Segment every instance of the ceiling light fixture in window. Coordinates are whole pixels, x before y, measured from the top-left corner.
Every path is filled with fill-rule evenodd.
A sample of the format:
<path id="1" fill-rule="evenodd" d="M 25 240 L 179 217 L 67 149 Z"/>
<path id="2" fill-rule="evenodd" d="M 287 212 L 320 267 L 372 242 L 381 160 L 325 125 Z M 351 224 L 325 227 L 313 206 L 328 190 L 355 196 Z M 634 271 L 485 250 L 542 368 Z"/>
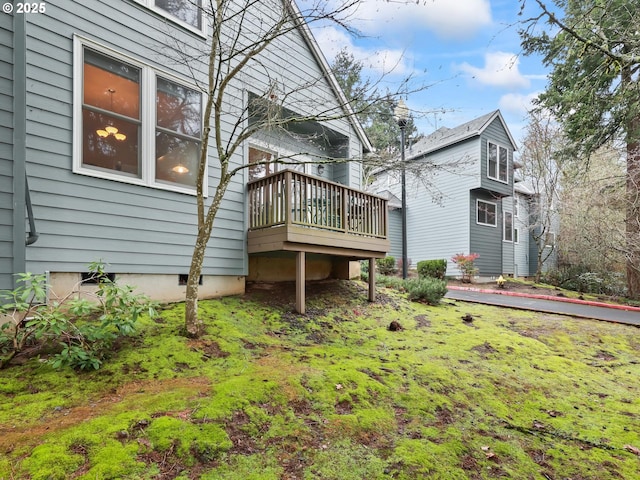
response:
<path id="1" fill-rule="evenodd" d="M 110 135 L 113 135 L 116 140 L 121 141 L 126 140 L 127 136 L 119 131 L 115 126 L 111 125 L 107 125 L 102 129 L 95 130 L 97 135 L 102 138 L 106 138 Z M 111 96 L 111 111 L 113 111 L 113 95 L 116 91 L 110 87 L 107 91 L 108 91 Z"/>
<path id="2" fill-rule="evenodd" d="M 171 170 L 176 173 L 183 174 L 187 173 L 190 171 L 189 170 L 186 166 L 181 163 L 175 165 Z"/>

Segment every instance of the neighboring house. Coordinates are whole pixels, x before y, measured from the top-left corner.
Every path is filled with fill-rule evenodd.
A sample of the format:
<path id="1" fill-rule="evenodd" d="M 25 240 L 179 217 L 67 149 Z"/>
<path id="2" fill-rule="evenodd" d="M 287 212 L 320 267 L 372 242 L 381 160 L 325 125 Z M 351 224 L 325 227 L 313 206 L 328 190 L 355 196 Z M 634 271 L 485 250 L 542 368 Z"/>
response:
<path id="1" fill-rule="evenodd" d="M 97 0 L 46 2 L 46 13 L 0 15 L 0 253 L 0 289 L 12 288 L 16 272 L 47 273 L 54 293 L 61 296 L 79 282 L 89 263 L 101 259 L 117 278 L 160 300 L 183 300 L 196 230 L 195 174 L 201 138 L 204 98 L 200 86 L 206 82 L 207 64 L 193 59 L 188 68 L 171 56 L 170 43 L 199 53 L 208 50 L 210 30 L 195 1 L 115 0 L 107 4 Z M 232 180 L 218 213 L 204 263 L 201 294 L 206 297 L 244 292 L 246 279 L 293 280 L 304 286 L 305 271 L 312 278 L 349 275 L 349 260 L 382 257 L 388 249 L 385 200 L 359 191 L 361 171 L 359 162 L 299 166 L 295 172 L 280 170 L 278 156 L 295 154 L 295 159 L 312 162 L 324 158 L 360 159 L 371 147 L 355 117 L 347 115 L 321 124 L 312 121 L 249 138 L 231 161 L 233 166 L 273 159 L 272 163 L 245 169 Z M 283 106 L 301 115 L 341 108 L 349 115 L 343 95 L 307 27 L 303 25 L 277 40 L 233 85 L 222 127 L 230 131 L 252 96 L 264 94 L 272 84 L 296 90 L 297 103 Z M 205 188 L 211 198 L 218 175 L 215 147 L 210 146 Z M 298 288 L 298 306 L 304 310 L 304 289 Z M 269 8 L 264 2 L 253 2 L 254 8 Z M 306 94 L 299 85 L 310 85 Z"/>
<path id="2" fill-rule="evenodd" d="M 441 128 L 416 143 L 406 152 L 407 166 L 407 255 L 414 267 L 419 260 L 444 259 L 448 261 L 447 275 L 460 274 L 451 258 L 456 254 L 478 253 L 480 257 L 476 261 L 480 276 L 491 277 L 502 275 L 528 276 L 531 272 L 529 246 L 529 231 L 524 222 L 529 218 L 526 210 L 528 191 L 517 188 L 514 182 L 514 154 L 516 144 L 500 112 L 497 110 L 454 128 Z M 396 200 L 401 197 L 400 173 L 382 170 L 377 173 L 373 190 L 389 199 L 390 208 L 389 217 L 391 247 L 390 254 L 401 259 L 401 207 Z M 427 189 L 421 176 L 426 177 L 431 188 Z M 418 175 L 412 173 L 420 169 L 422 163 L 425 169 Z"/>

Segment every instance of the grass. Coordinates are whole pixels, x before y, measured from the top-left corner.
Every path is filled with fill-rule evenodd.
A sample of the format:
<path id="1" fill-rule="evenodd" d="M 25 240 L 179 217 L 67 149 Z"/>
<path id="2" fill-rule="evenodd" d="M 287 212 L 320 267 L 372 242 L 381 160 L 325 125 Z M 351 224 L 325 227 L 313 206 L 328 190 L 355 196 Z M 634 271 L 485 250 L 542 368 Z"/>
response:
<path id="1" fill-rule="evenodd" d="M 308 315 L 291 314 L 292 290 L 280 288 L 200 303 L 200 311 L 207 324 L 207 334 L 196 342 L 181 336 L 183 304 L 168 306 L 157 321 L 144 320 L 139 335 L 119 347 L 101 369 L 94 372 L 55 371 L 35 358 L 0 372 L 0 479 L 280 479 L 543 479 L 640 479 L 640 459 L 633 448 L 640 448 L 640 341 L 635 327 L 446 301 L 436 307 L 411 302 L 394 290 L 382 289 L 377 303 L 368 304 L 364 285 L 356 282 L 328 282 L 309 287 Z M 386 329 L 393 320 L 401 323 L 401 331 Z M 461 320 L 470 313 L 473 322 Z"/>

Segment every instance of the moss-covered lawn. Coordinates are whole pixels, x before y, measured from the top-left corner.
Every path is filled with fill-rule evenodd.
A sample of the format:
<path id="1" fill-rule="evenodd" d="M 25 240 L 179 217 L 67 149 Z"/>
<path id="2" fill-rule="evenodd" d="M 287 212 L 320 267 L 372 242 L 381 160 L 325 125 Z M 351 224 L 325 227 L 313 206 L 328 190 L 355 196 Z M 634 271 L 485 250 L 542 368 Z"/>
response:
<path id="1" fill-rule="evenodd" d="M 179 335 L 184 307 L 179 303 L 164 310 L 160 319 L 143 321 L 138 335 L 121 346 L 98 372 L 79 373 L 69 370 L 56 371 L 34 358 L 0 372 L 0 479 L 160 479 L 183 478 L 220 479 L 448 479 L 640 479 L 640 331 L 633 327 L 445 301 L 437 308 L 409 302 L 391 290 L 380 291 L 379 303 L 369 304 L 362 283 L 330 282 L 311 287 L 306 317 L 291 313 L 292 291 L 280 286 L 239 297 L 200 302 L 201 314 L 207 324 L 207 336 L 195 342 Z M 392 320 L 400 322 L 402 330 L 388 331 Z M 470 313 L 473 322 L 461 320 Z"/>

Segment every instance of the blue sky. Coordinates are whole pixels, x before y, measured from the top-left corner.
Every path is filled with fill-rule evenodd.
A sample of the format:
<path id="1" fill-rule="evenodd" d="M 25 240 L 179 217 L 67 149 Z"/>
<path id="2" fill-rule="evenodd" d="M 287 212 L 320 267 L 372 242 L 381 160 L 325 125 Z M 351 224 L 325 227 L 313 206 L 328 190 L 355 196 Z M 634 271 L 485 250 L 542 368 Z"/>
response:
<path id="1" fill-rule="evenodd" d="M 513 136 L 520 147 L 526 120 L 526 111 L 534 97 L 542 91 L 546 83 L 546 72 L 538 57 L 524 57 L 521 53 L 518 25 L 520 5 L 519 0 L 417 0 L 411 3 L 399 0 L 362 0 L 357 11 L 352 12 L 349 24 L 359 30 L 362 36 L 354 37 L 335 27 L 313 28 L 315 37 L 330 63 L 341 48 L 346 47 L 365 65 L 367 75 L 374 79 L 383 78 L 382 86 L 389 85 L 390 90 L 395 91 L 403 78 L 412 75 L 411 86 L 428 85 L 424 91 L 407 94 L 406 102 L 413 113 L 420 132 L 427 134 L 442 126 L 453 127 L 499 108 Z"/>

